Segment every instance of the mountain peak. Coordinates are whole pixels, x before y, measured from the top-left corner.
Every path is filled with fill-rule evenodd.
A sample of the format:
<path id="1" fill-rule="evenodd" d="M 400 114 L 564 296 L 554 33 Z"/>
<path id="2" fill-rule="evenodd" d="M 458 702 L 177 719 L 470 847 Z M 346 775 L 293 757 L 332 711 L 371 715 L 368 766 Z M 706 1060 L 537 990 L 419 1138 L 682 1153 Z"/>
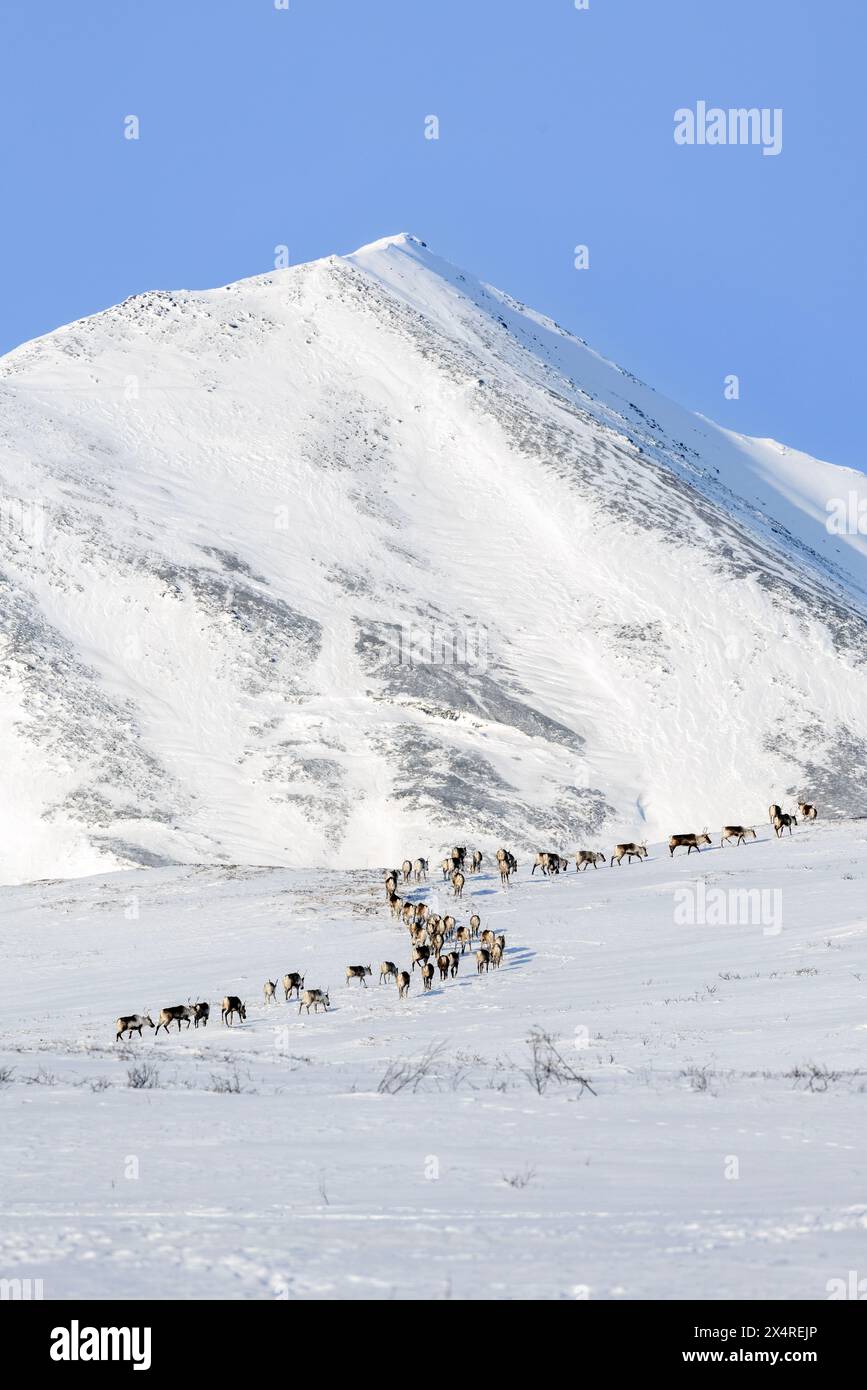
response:
<path id="1" fill-rule="evenodd" d="M 354 256 L 362 255 L 366 253 L 386 249 L 390 247 L 404 247 L 410 244 L 417 247 L 426 248 L 428 244 L 410 232 L 399 232 L 399 233 L 382 237 L 358 248 L 350 254 Z"/>

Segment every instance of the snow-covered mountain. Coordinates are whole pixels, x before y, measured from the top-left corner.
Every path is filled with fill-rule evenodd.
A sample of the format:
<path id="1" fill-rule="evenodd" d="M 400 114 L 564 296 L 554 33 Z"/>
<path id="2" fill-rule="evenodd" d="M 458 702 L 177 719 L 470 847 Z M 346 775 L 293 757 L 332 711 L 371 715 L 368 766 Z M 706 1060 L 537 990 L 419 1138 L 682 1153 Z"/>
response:
<path id="1" fill-rule="evenodd" d="M 83 874 L 113 865 L 185 862 L 366 866 L 464 841 L 533 847 L 648 836 L 763 816 L 768 800 L 802 792 L 829 814 L 866 814 L 867 540 L 827 533 L 826 501 L 865 489 L 862 475 L 721 428 L 674 405 L 554 323 L 439 259 L 420 240 L 404 234 L 337 256 L 204 292 L 150 292 L 21 347 L 0 361 L 0 621 L 0 880 Z"/>

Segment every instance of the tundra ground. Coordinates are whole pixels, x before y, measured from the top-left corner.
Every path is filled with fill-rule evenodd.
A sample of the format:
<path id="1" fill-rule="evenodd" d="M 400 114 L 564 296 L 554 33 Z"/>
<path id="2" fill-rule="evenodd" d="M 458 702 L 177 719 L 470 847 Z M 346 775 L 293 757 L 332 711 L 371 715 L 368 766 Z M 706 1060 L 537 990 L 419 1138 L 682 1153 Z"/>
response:
<path id="1" fill-rule="evenodd" d="M 475 911 L 508 939 L 504 966 L 480 978 L 468 953 L 457 978 L 423 996 L 416 969 L 408 1001 L 377 981 L 381 959 L 409 966 L 408 933 L 389 917 L 376 873 L 194 868 L 152 869 L 0 889 L 5 991 L 0 1048 L 0 1277 L 43 1279 L 44 1297 L 371 1298 L 827 1298 L 827 1282 L 867 1268 L 867 1164 L 863 1145 L 867 1057 L 867 826 L 817 823 L 778 843 L 767 826 L 756 843 L 670 859 L 665 845 L 651 845 L 648 861 L 549 879 L 529 876 L 529 861 L 505 891 L 486 860 L 481 875 L 468 875 L 458 923 Z M 190 999 L 211 1001 L 210 1026 L 114 1044 L 114 1018 Z M 299 1016 L 297 1002 L 266 1007 L 262 984 L 294 969 L 332 993 L 330 1012 Z M 532 1031 L 552 1039 L 562 1063 L 533 1071 Z M 218 1003 L 228 992 L 248 1001 L 246 1023 L 221 1026 Z M 415 894 L 444 909 L 452 900 L 435 875 Z M 345 965 L 371 963 L 373 977 L 344 985 Z M 729 891 L 759 890 L 749 901 Z"/>

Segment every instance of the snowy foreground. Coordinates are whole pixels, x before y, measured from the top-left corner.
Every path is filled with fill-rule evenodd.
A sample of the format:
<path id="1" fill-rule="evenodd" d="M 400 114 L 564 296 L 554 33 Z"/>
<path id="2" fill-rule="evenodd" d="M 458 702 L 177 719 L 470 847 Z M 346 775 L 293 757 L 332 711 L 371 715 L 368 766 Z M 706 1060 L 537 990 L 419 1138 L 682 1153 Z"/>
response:
<path id="1" fill-rule="evenodd" d="M 509 892 L 489 874 L 469 878 L 458 922 L 477 908 L 485 925 L 507 933 L 508 955 L 501 971 L 479 978 L 468 955 L 457 978 L 424 997 L 416 977 L 408 1002 L 377 980 L 381 959 L 409 965 L 408 936 L 388 917 L 376 874 L 184 867 L 142 870 L 0 890 L 5 989 L 0 1085 L 0 1277 L 42 1279 L 45 1298 L 814 1298 L 828 1298 L 828 1282 L 867 1268 L 867 1192 L 864 1145 L 867 1025 L 867 824 L 814 825 L 777 844 L 766 827 L 757 843 L 670 860 L 663 845 L 644 863 L 540 881 L 524 862 Z M 208 1028 L 114 1046 L 114 1017 L 184 1001 L 209 998 L 215 1013 Z M 297 1004 L 264 1008 L 262 982 L 296 969 L 332 993 L 331 1013 L 299 1017 Z M 557 1038 L 561 1055 L 594 1089 L 552 1079 L 540 1095 L 528 1079 L 528 1034 L 535 1025 Z M 426 1078 L 391 1094 L 382 1079 L 440 1043 Z M 249 1000 L 247 1023 L 230 1030 L 220 1024 L 219 1001 L 228 990 Z M 345 965 L 370 962 L 369 988 L 342 983 Z M 750 908 L 717 890 L 760 889 Z M 728 914 L 728 926 L 683 922 L 692 915 Z M 421 897 L 445 907 L 448 900 L 433 877 Z"/>

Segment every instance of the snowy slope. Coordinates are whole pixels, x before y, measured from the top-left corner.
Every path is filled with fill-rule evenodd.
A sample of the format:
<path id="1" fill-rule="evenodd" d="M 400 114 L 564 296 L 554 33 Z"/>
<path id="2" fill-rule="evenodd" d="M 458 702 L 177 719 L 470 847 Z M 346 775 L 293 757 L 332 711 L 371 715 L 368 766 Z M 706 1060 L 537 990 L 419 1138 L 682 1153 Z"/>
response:
<path id="1" fill-rule="evenodd" d="M 658 845 L 644 864 L 540 881 L 525 864 L 508 891 L 486 872 L 471 878 L 457 916 L 507 933 L 505 965 L 481 978 L 465 956 L 458 977 L 422 996 L 417 973 L 407 1002 L 377 980 L 380 959 L 408 965 L 408 938 L 386 913 L 377 875 L 361 873 L 181 867 L 130 871 L 59 884 L 5 887 L 0 896 L 6 991 L 0 1062 L 0 1267 L 5 1278 L 42 1279 L 44 1297 L 367 1298 L 828 1298 L 830 1281 L 863 1269 L 867 1222 L 863 1128 L 867 1018 L 864 826 L 819 823 L 777 843 L 765 826 L 757 843 L 673 859 Z M 207 997 L 216 1013 L 209 1027 L 114 1046 L 114 1015 L 182 1001 Z M 721 925 L 679 924 L 677 895 L 756 890 L 773 911 L 730 915 Z M 528 1035 L 535 1024 L 555 1037 L 565 1059 L 594 1089 L 553 1081 L 539 1095 L 528 1080 Z M 308 985 L 331 986 L 332 1011 L 300 1017 L 295 1003 L 264 1007 L 262 981 L 303 970 Z M 440 1046 L 426 1079 L 395 1094 L 380 1086 L 390 1066 Z M 248 998 L 247 1023 L 222 1028 L 217 1007 L 226 990 Z M 342 983 L 345 964 L 372 963 L 370 988 Z M 413 893 L 435 904 L 441 892 L 434 879 Z M 141 1064 L 153 1067 L 144 1090 L 129 1084 Z"/>
<path id="2" fill-rule="evenodd" d="M 529 847 L 572 844 L 596 833 L 647 836 L 762 815 L 769 799 L 802 793 L 833 815 L 867 814 L 863 725 L 867 558 L 863 539 L 828 535 L 822 498 L 847 493 L 854 475 L 763 441 L 742 439 L 676 407 L 556 325 L 444 262 L 405 234 L 341 256 L 204 292 L 148 293 L 19 348 L 0 361 L 0 578 L 3 588 L 0 658 L 0 878 L 6 882 L 92 873 L 108 866 L 181 863 L 364 866 L 483 837 Z M 471 658 L 451 665 L 398 659 L 397 633 L 448 632 Z"/>

